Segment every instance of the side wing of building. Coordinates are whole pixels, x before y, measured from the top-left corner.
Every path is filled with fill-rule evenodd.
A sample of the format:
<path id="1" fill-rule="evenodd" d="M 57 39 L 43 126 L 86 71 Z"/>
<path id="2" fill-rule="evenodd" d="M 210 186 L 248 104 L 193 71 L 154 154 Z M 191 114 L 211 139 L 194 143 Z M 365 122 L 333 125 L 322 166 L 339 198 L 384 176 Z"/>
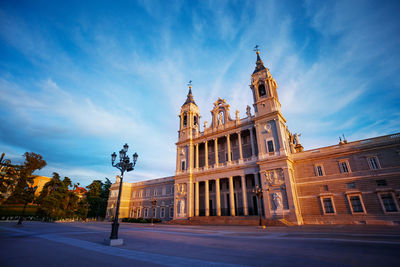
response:
<path id="1" fill-rule="evenodd" d="M 293 155 L 294 163 L 294 174 L 300 210 L 305 224 L 400 224 L 400 134 L 385 136 L 301 152 Z"/>

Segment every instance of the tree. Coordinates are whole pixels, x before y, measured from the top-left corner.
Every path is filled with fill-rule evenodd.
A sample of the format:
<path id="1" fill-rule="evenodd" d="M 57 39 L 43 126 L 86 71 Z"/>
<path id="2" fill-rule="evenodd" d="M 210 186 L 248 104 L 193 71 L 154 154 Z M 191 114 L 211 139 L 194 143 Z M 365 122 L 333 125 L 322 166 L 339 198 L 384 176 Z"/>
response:
<path id="1" fill-rule="evenodd" d="M 88 189 L 87 196 L 87 201 L 89 205 L 88 217 L 96 217 L 96 218 L 100 217 L 104 218 L 106 214 L 107 203 L 109 194 L 109 188 L 111 187 L 111 183 L 109 179 L 105 178 L 106 180 L 104 184 L 101 180 L 94 180 L 91 184 L 86 187 Z"/>
<path id="2" fill-rule="evenodd" d="M 17 176 L 18 172 L 15 166 L 11 164 L 11 161 L 7 159 L 4 159 L 6 153 L 2 153 L 0 157 L 0 201 L 1 201 L 9 196 L 8 195 L 12 193 L 14 190 L 17 180 Z"/>
<path id="3" fill-rule="evenodd" d="M 58 173 L 54 172 L 51 180 L 45 184 L 41 193 L 38 198 L 38 202 L 40 206 L 39 211 L 43 214 L 52 218 L 57 217 L 72 217 L 79 214 L 77 214 L 79 198 L 74 192 L 68 189 L 72 186 L 71 178 L 65 177 L 62 181 Z"/>
<path id="4" fill-rule="evenodd" d="M 25 160 L 23 165 L 14 165 L 15 171 L 14 176 L 9 178 L 14 179 L 15 186 L 11 195 L 6 201 L 7 204 L 25 204 L 25 205 L 33 200 L 32 190 L 27 190 L 33 185 L 35 176 L 32 174 L 37 170 L 39 170 L 46 166 L 46 161 L 42 157 L 42 156 L 33 152 L 27 152 L 24 154 Z"/>

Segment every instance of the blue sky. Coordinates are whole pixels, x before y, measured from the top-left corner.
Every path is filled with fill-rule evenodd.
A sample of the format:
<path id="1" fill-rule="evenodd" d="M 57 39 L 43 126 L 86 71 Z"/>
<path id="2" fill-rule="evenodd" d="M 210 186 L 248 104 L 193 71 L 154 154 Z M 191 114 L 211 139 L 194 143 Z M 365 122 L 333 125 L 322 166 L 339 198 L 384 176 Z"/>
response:
<path id="1" fill-rule="evenodd" d="M 256 57 L 252 50 L 255 44 L 260 45 L 262 58 L 276 80 L 283 114 L 291 131 L 301 133 L 301 142 L 306 149 L 336 144 L 339 135 L 344 134 L 351 141 L 393 133 L 400 131 L 400 4 L 395 1 L 142 1 L 0 1 L 0 151 L 5 152 L 10 159 L 18 161 L 26 150 L 42 154 L 48 164 L 39 174 L 50 176 L 54 171 L 84 185 L 95 179 L 114 178 L 118 171 L 110 165 L 110 154 L 120 149 L 125 142 L 130 145 L 130 154 L 137 152 L 139 157 L 135 171 L 126 174 L 126 180 L 132 182 L 174 174 L 179 110 L 186 98 L 188 80 L 193 80 L 193 95 L 202 115 L 201 122 L 209 121 L 212 104 L 218 97 L 225 98 L 231 106 L 232 117 L 236 108 L 244 118 L 246 105 L 251 105 L 250 76 L 254 69 Z"/>

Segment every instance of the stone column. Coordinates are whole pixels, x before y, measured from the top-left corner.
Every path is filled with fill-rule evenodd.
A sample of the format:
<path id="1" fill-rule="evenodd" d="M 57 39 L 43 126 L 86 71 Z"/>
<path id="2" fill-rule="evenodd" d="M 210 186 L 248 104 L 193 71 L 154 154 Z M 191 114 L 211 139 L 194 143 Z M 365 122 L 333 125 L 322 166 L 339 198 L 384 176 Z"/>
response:
<path id="1" fill-rule="evenodd" d="M 230 139 L 230 135 L 228 135 L 230 134 L 226 135 L 227 143 L 227 147 L 228 159 L 228 163 L 231 163 L 231 150 Z"/>
<path id="2" fill-rule="evenodd" d="M 180 149 L 182 148 L 178 147 L 177 146 L 177 151 L 176 166 L 176 170 L 177 172 L 181 171 L 181 165 L 180 161 L 181 163 L 180 154 Z"/>
<path id="3" fill-rule="evenodd" d="M 192 143 L 190 143 L 189 146 L 189 160 L 188 169 L 189 171 L 193 170 L 194 166 L 194 148 Z"/>
<path id="4" fill-rule="evenodd" d="M 199 216 L 199 183 L 197 180 L 196 184 L 195 193 L 196 197 L 195 204 L 195 216 Z"/>
<path id="5" fill-rule="evenodd" d="M 250 128 L 250 135 L 251 149 L 252 157 L 255 156 L 255 152 L 254 141 L 253 132 L 253 128 Z"/>
<path id="6" fill-rule="evenodd" d="M 229 178 L 229 182 L 230 198 L 230 202 L 231 216 L 235 216 L 235 210 L 234 193 L 233 182 L 233 178 L 231 175 Z"/>
<path id="7" fill-rule="evenodd" d="M 295 215 L 296 223 L 300 225 L 303 224 L 303 220 L 300 209 L 300 205 L 299 201 L 296 187 L 293 181 L 294 177 L 293 176 L 293 171 L 288 168 L 283 168 L 284 178 L 285 182 L 286 192 L 290 214 L 294 214 Z"/>
<path id="8" fill-rule="evenodd" d="M 216 182 L 215 181 L 216 187 L 216 204 L 217 212 L 217 216 L 221 216 L 221 205 L 220 188 L 220 180 L 219 178 L 215 180 Z"/>
<path id="9" fill-rule="evenodd" d="M 206 139 L 205 144 L 205 167 L 208 168 L 208 142 Z"/>
<path id="10" fill-rule="evenodd" d="M 194 213 L 194 199 L 193 194 L 194 188 L 194 183 L 192 182 L 187 182 L 187 204 L 186 202 L 187 210 L 187 216 L 189 217 L 193 217 Z"/>
<path id="11" fill-rule="evenodd" d="M 218 163 L 219 160 L 218 159 L 218 138 L 216 138 L 214 139 L 215 153 L 215 164 L 218 168 L 219 161 Z"/>
<path id="12" fill-rule="evenodd" d="M 245 175 L 243 175 L 241 176 L 242 190 L 243 206 L 244 211 L 244 215 L 247 216 L 248 216 L 248 212 L 247 195 L 247 191 Z"/>
<path id="13" fill-rule="evenodd" d="M 242 162 L 243 158 L 242 144 L 241 137 L 241 132 L 238 132 L 238 136 L 239 148 L 239 160 L 241 160 Z"/>
<path id="14" fill-rule="evenodd" d="M 178 218 L 178 204 L 179 200 L 176 194 L 176 190 L 177 191 L 175 187 L 174 200 L 174 208 L 173 217 L 174 219 Z"/>
<path id="15" fill-rule="evenodd" d="M 209 203 L 209 182 L 207 179 L 205 182 L 205 209 L 206 207 L 205 211 L 205 215 L 208 216 L 209 216 L 209 208 L 210 210 Z"/>
<path id="16" fill-rule="evenodd" d="M 196 146 L 196 169 L 200 168 L 199 167 L 199 143 L 197 143 Z"/>

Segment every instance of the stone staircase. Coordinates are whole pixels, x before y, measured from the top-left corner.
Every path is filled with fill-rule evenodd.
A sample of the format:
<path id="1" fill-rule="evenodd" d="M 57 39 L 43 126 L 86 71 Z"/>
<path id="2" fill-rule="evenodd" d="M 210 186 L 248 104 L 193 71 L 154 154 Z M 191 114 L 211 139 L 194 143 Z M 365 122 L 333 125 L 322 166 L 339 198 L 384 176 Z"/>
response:
<path id="1" fill-rule="evenodd" d="M 169 221 L 164 223 L 170 224 L 189 225 L 232 225 L 255 226 L 259 225 L 259 216 L 196 216 L 188 219 L 178 219 Z M 262 225 L 271 226 L 290 226 L 294 225 L 294 224 L 284 219 L 262 219 Z"/>

